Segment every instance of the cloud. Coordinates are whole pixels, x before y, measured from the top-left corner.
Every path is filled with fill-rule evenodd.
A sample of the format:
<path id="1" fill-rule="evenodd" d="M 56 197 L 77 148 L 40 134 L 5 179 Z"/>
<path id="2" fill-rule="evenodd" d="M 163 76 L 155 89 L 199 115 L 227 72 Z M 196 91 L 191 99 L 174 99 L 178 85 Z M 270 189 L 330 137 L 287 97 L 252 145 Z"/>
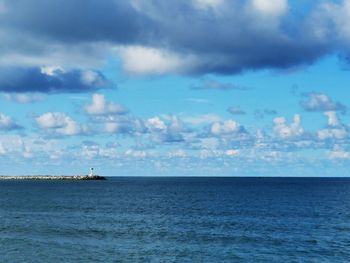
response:
<path id="1" fill-rule="evenodd" d="M 324 115 L 328 117 L 328 125 L 331 126 L 336 126 L 340 125 L 340 123 L 337 116 L 337 113 L 333 111 L 328 111 L 330 112 L 324 112 Z"/>
<path id="2" fill-rule="evenodd" d="M 343 139 L 347 137 L 349 135 L 344 127 L 339 127 L 337 128 L 331 128 L 319 130 L 317 133 L 317 135 L 320 140 L 335 139 Z"/>
<path id="3" fill-rule="evenodd" d="M 96 115 L 117 114 L 123 114 L 127 113 L 127 111 L 122 105 L 113 103 L 111 102 L 106 102 L 105 96 L 102 94 L 97 94 L 97 93 L 92 95 L 92 100 L 91 104 L 85 105 L 84 109 L 88 114 L 92 115 Z"/>
<path id="4" fill-rule="evenodd" d="M 104 131 L 108 133 L 123 134 L 134 134 L 137 130 L 137 123 L 136 123 L 132 120 L 128 118 L 114 118 L 110 119 L 107 119 L 104 124 Z"/>
<path id="5" fill-rule="evenodd" d="M 193 0 L 194 6 L 198 8 L 203 10 L 212 9 L 216 10 L 217 9 L 221 6 L 223 5 L 225 0 Z"/>
<path id="6" fill-rule="evenodd" d="M 329 153 L 329 158 L 332 159 L 350 159 L 350 152 L 348 152 L 341 150 L 334 150 Z"/>
<path id="7" fill-rule="evenodd" d="M 215 114 L 199 114 L 201 115 L 196 115 L 186 116 L 182 117 L 182 120 L 186 123 L 197 126 L 198 125 L 206 124 L 210 124 L 214 122 L 218 122 L 221 121 L 221 117 Z"/>
<path id="8" fill-rule="evenodd" d="M 255 118 L 259 120 L 263 119 L 267 115 L 276 115 L 277 113 L 277 111 L 272 109 L 263 109 L 261 110 L 255 110 L 254 115 Z"/>
<path id="9" fill-rule="evenodd" d="M 230 157 L 234 157 L 238 155 L 239 155 L 240 151 L 239 150 L 229 149 L 231 150 L 227 150 L 225 151 L 225 155 L 226 155 Z"/>
<path id="10" fill-rule="evenodd" d="M 321 111 L 319 112 L 334 111 L 340 111 L 345 112 L 346 110 L 346 106 L 345 106 L 339 102 L 335 102 L 329 97 L 321 93 L 317 93 L 313 92 L 314 93 L 309 93 L 304 95 L 307 97 L 307 100 L 301 102 L 300 104 L 303 108 L 305 111 L 314 112 Z"/>
<path id="11" fill-rule="evenodd" d="M 192 89 L 195 90 L 224 90 L 222 91 L 229 90 L 244 90 L 248 89 L 248 88 L 233 84 L 234 83 L 223 83 L 216 80 L 209 79 L 205 79 L 198 85 L 194 85 L 190 88 Z"/>
<path id="12" fill-rule="evenodd" d="M 0 142 L 0 155 L 5 155 L 7 153 L 7 149 L 4 147 L 3 143 Z"/>
<path id="13" fill-rule="evenodd" d="M 0 130 L 5 131 L 9 131 L 22 129 L 23 127 L 18 124 L 10 117 L 2 113 L 0 113 Z"/>
<path id="14" fill-rule="evenodd" d="M 162 74 L 172 72 L 187 72 L 186 68 L 190 65 L 195 63 L 191 57 L 187 57 L 177 54 L 173 52 L 161 49 L 139 46 L 131 46 L 129 47 L 121 48 L 119 53 L 122 61 L 122 66 L 125 71 L 131 74 L 143 75 L 144 74 Z"/>
<path id="15" fill-rule="evenodd" d="M 79 135 L 83 134 L 87 132 L 87 128 L 83 126 L 80 125 L 70 117 L 63 113 L 59 112 L 48 112 L 34 119 L 39 127 L 40 128 L 52 134 L 57 135 L 64 135 L 68 136 L 75 135 Z"/>
<path id="16" fill-rule="evenodd" d="M 75 69 L 101 67 L 105 61 L 111 58 L 120 58 L 124 70 L 132 74 L 165 74 L 169 73 L 188 74 L 204 74 L 208 73 L 229 74 L 236 74 L 246 70 L 274 68 L 281 69 L 301 65 L 307 65 L 328 54 L 341 53 L 348 54 L 350 35 L 347 24 L 350 16 L 348 1 L 339 1 L 332 3 L 317 0 L 308 11 L 303 13 L 298 10 L 305 10 L 304 3 L 298 3 L 298 9 L 288 6 L 288 0 L 260 0 L 238 1 L 212 0 L 176 0 L 163 1 L 159 0 L 145 1 L 136 0 L 124 1 L 91 1 L 87 3 L 83 0 L 69 1 L 22 0 L 14 1 L 5 0 L 0 3 L 0 35 L 2 42 L 0 50 L 0 64 L 17 67 L 60 66 L 64 68 Z"/>
<path id="17" fill-rule="evenodd" d="M 284 14 L 288 11 L 288 0 L 252 0 L 252 6 L 260 13 L 267 16 L 280 16 Z"/>
<path id="18" fill-rule="evenodd" d="M 231 120 L 227 120 L 223 122 L 217 122 L 213 123 L 210 130 L 212 134 L 216 136 L 229 135 L 238 135 L 242 133 L 245 133 L 245 131 L 244 127 L 239 124 L 238 122 Z"/>
<path id="19" fill-rule="evenodd" d="M 273 120 L 274 124 L 274 128 L 273 128 L 276 135 L 281 138 L 284 139 L 296 138 L 301 136 L 304 134 L 304 130 L 301 126 L 301 118 L 299 114 L 295 114 L 293 120 L 293 122 L 289 125 L 287 124 L 287 120 L 283 117 L 278 117 Z"/>
<path id="20" fill-rule="evenodd" d="M 173 143 L 184 142 L 184 135 L 187 131 L 182 121 L 178 117 L 174 115 L 169 115 L 171 116 L 167 116 L 167 120 L 164 120 L 156 116 L 157 117 L 150 118 L 145 121 L 145 125 L 147 128 L 147 132 L 152 140 L 158 142 Z"/>
<path id="21" fill-rule="evenodd" d="M 35 67 L 31 68 L 15 67 L 0 67 L 0 91 L 8 93 L 43 93 L 86 92 L 98 89 L 110 87 L 110 82 L 105 78 L 103 74 L 98 71 L 90 70 L 80 70 L 64 71 L 60 69 L 50 70 L 46 68 L 39 68 Z"/>
<path id="22" fill-rule="evenodd" d="M 144 151 L 136 150 L 128 149 L 125 153 L 126 156 L 128 157 L 139 158 L 143 158 L 147 157 L 147 153 Z"/>
<path id="23" fill-rule="evenodd" d="M 241 109 L 239 109 L 241 108 L 236 106 L 232 106 L 228 108 L 227 111 L 232 114 L 235 115 L 244 115 L 247 113 Z"/>
<path id="24" fill-rule="evenodd" d="M 6 100 L 22 104 L 32 103 L 44 100 L 45 99 L 45 95 L 41 93 L 5 93 L 3 95 Z"/>
<path id="25" fill-rule="evenodd" d="M 343 139 L 348 137 L 348 133 L 347 129 L 339 120 L 337 116 L 336 112 L 332 111 L 328 112 L 323 113 L 327 117 L 328 121 L 328 125 L 327 128 L 319 130 L 317 133 L 317 137 L 321 140 L 338 139 Z"/>

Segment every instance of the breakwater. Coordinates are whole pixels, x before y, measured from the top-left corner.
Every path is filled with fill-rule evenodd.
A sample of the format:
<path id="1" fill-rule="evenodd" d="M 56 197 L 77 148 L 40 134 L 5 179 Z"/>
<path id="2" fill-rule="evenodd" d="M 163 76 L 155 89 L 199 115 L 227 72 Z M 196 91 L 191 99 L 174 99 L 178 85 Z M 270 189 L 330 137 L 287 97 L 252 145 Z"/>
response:
<path id="1" fill-rule="evenodd" d="M 95 175 L 91 176 L 87 175 L 80 175 L 72 176 L 62 175 L 58 176 L 44 175 L 30 175 L 26 176 L 0 176 L 0 180 L 106 180 L 106 178 L 102 176 Z"/>

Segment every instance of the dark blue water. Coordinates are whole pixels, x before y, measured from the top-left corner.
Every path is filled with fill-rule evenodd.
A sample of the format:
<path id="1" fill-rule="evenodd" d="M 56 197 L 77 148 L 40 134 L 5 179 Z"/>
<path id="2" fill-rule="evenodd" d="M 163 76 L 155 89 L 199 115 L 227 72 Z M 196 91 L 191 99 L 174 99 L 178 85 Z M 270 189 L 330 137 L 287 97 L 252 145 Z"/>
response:
<path id="1" fill-rule="evenodd" d="M 0 262 L 243 262 L 350 262 L 350 179 L 244 178 L 132 178 L 110 178 L 106 181 L 0 181 Z"/>

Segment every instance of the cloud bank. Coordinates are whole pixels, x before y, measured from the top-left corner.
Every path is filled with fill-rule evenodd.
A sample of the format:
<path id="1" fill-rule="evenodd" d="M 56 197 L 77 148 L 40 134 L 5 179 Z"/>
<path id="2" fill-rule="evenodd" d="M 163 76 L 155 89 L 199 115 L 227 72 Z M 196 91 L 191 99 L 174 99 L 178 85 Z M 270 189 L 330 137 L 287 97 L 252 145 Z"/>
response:
<path id="1" fill-rule="evenodd" d="M 154 0 L 148 1 L 132 0 L 126 1 L 68 0 L 56 1 L 34 0 L 20 0 L 16 1 L 5 0 L 1 2 L 0 21 L 0 34 L 2 41 L 0 52 L 0 61 L 2 65 L 30 68 L 18 71 L 24 76 L 28 70 L 33 74 L 39 75 L 37 84 L 41 83 L 39 72 L 32 68 L 43 66 L 59 66 L 72 69 L 82 69 L 88 67 L 100 67 L 102 62 L 112 57 L 120 59 L 124 70 L 132 74 L 164 74 L 168 73 L 189 74 L 204 74 L 208 73 L 227 74 L 236 74 L 246 70 L 254 70 L 270 68 L 282 69 L 302 65 L 307 65 L 328 54 L 339 54 L 347 60 L 349 56 L 350 33 L 348 29 L 350 18 L 350 0 L 336 1 L 315 1 L 306 8 L 303 3 L 294 4 L 286 0 L 257 0 L 241 1 L 213 0 L 172 0 L 168 1 Z M 74 71 L 63 78 L 74 78 Z"/>

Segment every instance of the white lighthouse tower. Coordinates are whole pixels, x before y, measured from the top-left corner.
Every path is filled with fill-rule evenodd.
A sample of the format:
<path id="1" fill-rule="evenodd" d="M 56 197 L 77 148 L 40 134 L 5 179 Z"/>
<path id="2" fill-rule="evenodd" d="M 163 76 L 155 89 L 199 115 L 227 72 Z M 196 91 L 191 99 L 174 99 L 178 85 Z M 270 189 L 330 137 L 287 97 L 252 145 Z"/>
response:
<path id="1" fill-rule="evenodd" d="M 94 176 L 93 172 L 94 168 L 90 168 L 90 171 L 89 176 L 92 177 Z"/>

